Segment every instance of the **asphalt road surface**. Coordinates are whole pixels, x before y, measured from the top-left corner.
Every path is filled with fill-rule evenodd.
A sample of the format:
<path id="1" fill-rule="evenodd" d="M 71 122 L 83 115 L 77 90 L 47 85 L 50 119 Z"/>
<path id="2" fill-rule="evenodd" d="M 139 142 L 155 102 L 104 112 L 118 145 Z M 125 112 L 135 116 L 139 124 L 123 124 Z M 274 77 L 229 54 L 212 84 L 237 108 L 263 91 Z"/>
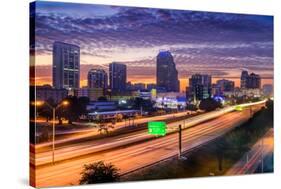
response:
<path id="1" fill-rule="evenodd" d="M 114 139 L 99 143 L 101 144 L 83 143 L 79 143 L 56 150 L 55 154 L 56 160 L 61 160 L 53 165 L 49 163 L 52 155 L 44 154 L 49 152 L 36 153 L 35 158 L 35 165 L 31 166 L 32 171 L 34 171 L 35 185 L 38 187 L 57 186 L 70 185 L 77 185 L 79 181 L 81 171 L 84 164 L 96 162 L 101 160 L 107 163 L 111 162 L 120 169 L 121 174 L 127 173 L 155 163 L 178 154 L 178 133 L 173 133 L 169 135 L 152 140 L 147 140 L 137 143 L 131 142 L 140 137 L 147 137 L 142 132 L 134 134 L 136 136 L 123 136 L 120 140 Z M 183 151 L 188 151 L 198 147 L 224 134 L 249 119 L 251 115 L 249 109 L 244 109 L 246 110 L 227 113 L 223 116 L 216 118 L 186 129 L 182 133 L 182 147 Z M 126 143 L 117 148 L 116 148 L 115 144 L 124 142 Z M 258 105 L 255 109 L 262 107 Z M 105 146 L 109 149 L 104 150 Z M 37 170 L 33 170 L 35 166 Z"/>

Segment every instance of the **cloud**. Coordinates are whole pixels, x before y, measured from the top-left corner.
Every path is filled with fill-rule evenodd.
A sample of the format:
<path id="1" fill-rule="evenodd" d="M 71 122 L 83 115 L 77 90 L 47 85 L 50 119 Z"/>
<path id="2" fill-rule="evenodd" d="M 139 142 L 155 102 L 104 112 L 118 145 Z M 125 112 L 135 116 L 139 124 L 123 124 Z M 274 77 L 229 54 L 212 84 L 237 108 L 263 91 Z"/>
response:
<path id="1" fill-rule="evenodd" d="M 35 31 L 36 39 L 36 51 L 37 55 L 51 55 L 53 41 L 58 41 L 56 40 L 79 45 L 81 49 L 81 64 L 91 64 L 85 57 L 95 57 L 99 60 L 104 60 L 102 64 L 118 61 L 126 63 L 129 67 L 131 78 L 136 75 L 152 77 L 155 72 L 155 58 L 159 50 L 164 49 L 170 50 L 174 57 L 180 76 L 184 77 L 195 72 L 205 72 L 220 76 L 224 76 L 236 74 L 240 72 L 241 68 L 247 68 L 258 72 L 262 74 L 273 74 L 273 16 L 267 16 L 217 13 L 191 11 L 171 10 L 147 8 L 121 7 L 94 5 L 64 4 L 49 3 L 45 4 L 37 3 L 38 9 L 36 13 L 36 27 Z M 87 70 L 83 69 L 82 75 L 84 75 Z"/>

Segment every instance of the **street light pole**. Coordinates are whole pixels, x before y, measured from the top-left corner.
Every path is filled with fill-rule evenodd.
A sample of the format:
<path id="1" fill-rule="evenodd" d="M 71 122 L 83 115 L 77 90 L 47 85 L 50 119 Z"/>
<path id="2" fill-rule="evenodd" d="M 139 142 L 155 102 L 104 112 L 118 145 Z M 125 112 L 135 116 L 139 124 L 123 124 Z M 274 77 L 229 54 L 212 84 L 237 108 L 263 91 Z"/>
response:
<path id="1" fill-rule="evenodd" d="M 55 151 L 55 114 L 56 108 L 52 108 L 53 114 L 53 118 L 52 133 L 52 162 L 54 165 L 55 159 L 54 160 L 55 153 L 54 155 Z"/>
<path id="2" fill-rule="evenodd" d="M 51 106 L 48 102 L 41 101 L 33 102 L 33 105 L 38 106 L 43 106 L 41 105 L 46 104 L 52 111 L 53 116 L 52 131 L 52 162 L 54 165 L 55 159 L 55 131 L 55 125 L 56 117 L 56 113 L 55 113 L 57 108 L 59 108 L 61 106 L 66 106 L 70 103 L 69 102 L 65 100 L 63 101 L 55 107 Z"/>
<path id="3" fill-rule="evenodd" d="M 182 127 L 180 123 L 179 128 L 179 151 L 178 158 L 180 159 L 181 158 L 182 144 L 181 145 L 182 137 Z"/>

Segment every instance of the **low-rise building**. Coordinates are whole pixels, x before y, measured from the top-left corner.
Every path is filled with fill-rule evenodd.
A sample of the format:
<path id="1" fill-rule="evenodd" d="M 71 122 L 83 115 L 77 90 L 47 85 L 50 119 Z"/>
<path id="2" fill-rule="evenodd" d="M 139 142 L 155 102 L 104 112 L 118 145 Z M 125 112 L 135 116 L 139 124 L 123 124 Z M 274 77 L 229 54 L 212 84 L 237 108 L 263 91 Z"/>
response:
<path id="1" fill-rule="evenodd" d="M 94 101 L 96 102 L 91 102 L 87 105 L 86 110 L 87 108 L 87 111 L 91 112 L 108 111 L 112 111 L 117 109 L 118 103 L 117 101 Z"/>
<path id="2" fill-rule="evenodd" d="M 186 106 L 186 97 L 184 93 L 176 92 L 169 92 L 165 93 L 157 93 L 155 106 L 156 108 L 171 109 L 184 109 Z"/>
<path id="3" fill-rule="evenodd" d="M 39 101 L 46 101 L 53 100 L 54 103 L 58 103 L 68 96 L 68 91 L 65 89 L 56 89 L 49 85 L 44 85 L 42 86 L 37 86 L 35 87 L 36 91 L 36 100 Z"/>
<path id="4" fill-rule="evenodd" d="M 94 101 L 98 100 L 99 97 L 103 97 L 104 95 L 104 89 L 102 88 L 89 88 L 88 91 L 88 96 L 90 100 L 90 101 Z"/>

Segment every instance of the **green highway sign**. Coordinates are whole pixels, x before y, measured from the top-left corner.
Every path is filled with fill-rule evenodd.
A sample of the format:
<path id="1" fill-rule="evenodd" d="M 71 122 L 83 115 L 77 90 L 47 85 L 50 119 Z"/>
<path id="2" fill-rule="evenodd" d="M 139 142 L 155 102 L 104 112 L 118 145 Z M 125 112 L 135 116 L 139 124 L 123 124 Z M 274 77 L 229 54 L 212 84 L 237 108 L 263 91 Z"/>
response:
<path id="1" fill-rule="evenodd" d="M 166 123 L 164 122 L 148 122 L 148 133 L 154 135 L 160 135 L 162 136 L 166 135 Z"/>

